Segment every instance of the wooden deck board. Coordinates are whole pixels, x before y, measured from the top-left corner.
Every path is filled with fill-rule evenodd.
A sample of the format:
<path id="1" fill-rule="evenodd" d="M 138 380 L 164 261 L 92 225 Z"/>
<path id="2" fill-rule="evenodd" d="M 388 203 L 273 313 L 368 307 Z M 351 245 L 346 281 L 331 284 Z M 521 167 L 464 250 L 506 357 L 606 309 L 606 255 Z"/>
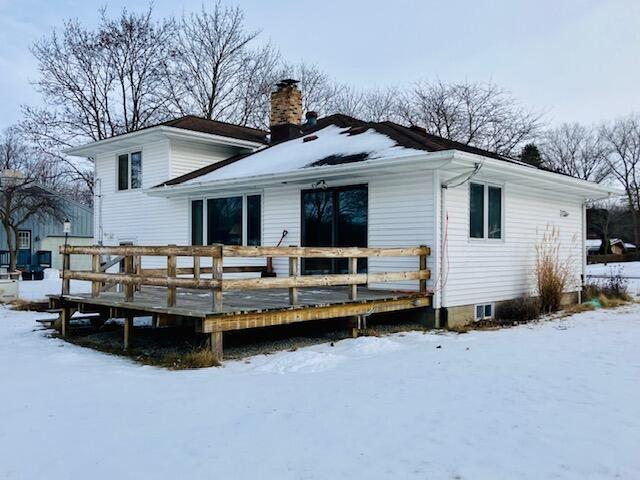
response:
<path id="1" fill-rule="evenodd" d="M 180 314 L 180 312 L 189 312 L 189 316 L 202 317 L 219 314 L 231 314 L 241 312 L 254 312 L 277 309 L 290 309 L 288 289 L 250 290 L 224 292 L 223 312 L 214 312 L 211 292 L 201 290 L 183 289 L 178 289 L 177 298 L 175 307 L 166 307 L 166 287 L 145 287 L 140 291 L 135 293 L 134 302 L 126 302 L 122 292 L 103 292 L 97 297 L 93 297 L 89 294 L 70 294 L 64 297 L 72 301 L 81 301 L 88 304 L 94 303 L 100 305 L 145 310 L 151 309 L 158 312 Z M 312 306 L 318 306 L 350 302 L 347 289 L 343 287 L 324 287 L 320 288 L 300 289 L 297 307 Z M 373 290 L 366 288 L 358 287 L 358 301 L 365 301 L 400 298 L 416 294 L 413 292 L 401 292 L 389 290 Z"/>

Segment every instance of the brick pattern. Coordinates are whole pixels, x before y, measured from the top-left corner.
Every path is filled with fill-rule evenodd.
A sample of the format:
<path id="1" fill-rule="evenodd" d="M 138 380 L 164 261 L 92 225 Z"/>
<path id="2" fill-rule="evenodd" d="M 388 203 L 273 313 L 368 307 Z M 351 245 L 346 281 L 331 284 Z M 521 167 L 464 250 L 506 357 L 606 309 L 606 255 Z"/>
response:
<path id="1" fill-rule="evenodd" d="M 271 126 L 289 124 L 300 125 L 302 117 L 302 93 L 296 85 L 288 85 L 279 88 L 275 91 L 271 93 L 271 111 L 270 122 Z"/>

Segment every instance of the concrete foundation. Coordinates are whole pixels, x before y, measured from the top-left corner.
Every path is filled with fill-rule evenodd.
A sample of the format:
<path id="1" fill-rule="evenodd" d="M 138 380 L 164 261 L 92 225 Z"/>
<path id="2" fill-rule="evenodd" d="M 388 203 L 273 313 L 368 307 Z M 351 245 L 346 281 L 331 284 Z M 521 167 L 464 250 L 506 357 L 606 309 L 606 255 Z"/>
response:
<path id="1" fill-rule="evenodd" d="M 471 324 L 475 321 L 475 305 L 465 305 L 461 306 L 449 307 L 446 310 L 446 325 L 442 325 L 447 328 L 455 328 Z M 560 304 L 564 307 L 577 304 L 580 300 L 580 291 L 564 293 Z M 505 303 L 507 301 L 499 301 L 497 302 L 486 302 L 489 303 L 494 303 L 496 309 L 501 303 Z"/>

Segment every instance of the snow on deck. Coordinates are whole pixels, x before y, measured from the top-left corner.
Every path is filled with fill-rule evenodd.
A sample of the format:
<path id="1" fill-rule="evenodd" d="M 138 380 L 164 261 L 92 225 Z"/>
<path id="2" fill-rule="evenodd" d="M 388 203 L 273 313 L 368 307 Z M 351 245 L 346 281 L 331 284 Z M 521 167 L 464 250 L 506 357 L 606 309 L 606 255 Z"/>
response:
<path id="1" fill-rule="evenodd" d="M 348 479 L 362 478 L 425 479 L 583 479 L 638 478 L 640 442 L 640 305 L 619 310 L 590 312 L 565 319 L 501 330 L 465 334 L 413 333 L 349 340 L 253 358 L 246 362 L 229 362 L 222 368 L 175 372 L 138 365 L 127 360 L 49 338 L 33 322 L 43 314 L 11 311 L 0 306 L 0 478 L 39 479 L 121 478 Z"/>
<path id="2" fill-rule="evenodd" d="M 303 137 L 276 145 L 258 152 L 229 165 L 196 178 L 184 182 L 184 184 L 191 184 L 216 180 L 228 179 L 289 172 L 311 166 L 316 162 L 332 156 L 338 156 L 347 157 L 353 155 L 365 154 L 366 160 L 373 160 L 381 158 L 388 158 L 415 153 L 426 153 L 422 151 L 399 146 L 391 138 L 372 129 L 356 134 L 347 134 L 348 128 L 341 128 L 334 125 L 330 125 L 306 137 L 318 136 L 315 140 L 304 142 Z"/>

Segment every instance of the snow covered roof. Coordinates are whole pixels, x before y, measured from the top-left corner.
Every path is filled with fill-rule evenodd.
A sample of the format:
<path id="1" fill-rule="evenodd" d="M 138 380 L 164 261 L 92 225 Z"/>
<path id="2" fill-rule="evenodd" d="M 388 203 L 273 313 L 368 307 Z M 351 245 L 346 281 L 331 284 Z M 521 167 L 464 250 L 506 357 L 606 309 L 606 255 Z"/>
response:
<path id="1" fill-rule="evenodd" d="M 590 249 L 596 248 L 598 249 L 601 247 L 602 241 L 601 239 L 588 239 L 586 240 L 585 241 L 585 246 Z"/>
<path id="2" fill-rule="evenodd" d="M 408 127 L 391 122 L 365 122 L 345 115 L 335 114 L 318 120 L 316 125 L 300 127 L 299 136 L 293 139 L 277 143 L 252 153 L 239 155 L 213 164 L 165 182 L 159 186 L 197 183 L 270 174 L 284 173 L 311 167 L 343 164 L 429 152 L 452 150 L 459 150 L 503 160 L 512 161 L 496 154 L 429 134 L 424 129 L 417 127 Z"/>
<path id="3" fill-rule="evenodd" d="M 390 138 L 371 129 L 355 133 L 348 127 L 342 128 L 335 125 L 330 125 L 312 134 L 277 144 L 241 158 L 221 167 L 180 183 L 189 184 L 199 182 L 281 173 L 312 167 L 364 161 L 418 153 L 422 153 L 421 151 L 400 146 Z"/>

